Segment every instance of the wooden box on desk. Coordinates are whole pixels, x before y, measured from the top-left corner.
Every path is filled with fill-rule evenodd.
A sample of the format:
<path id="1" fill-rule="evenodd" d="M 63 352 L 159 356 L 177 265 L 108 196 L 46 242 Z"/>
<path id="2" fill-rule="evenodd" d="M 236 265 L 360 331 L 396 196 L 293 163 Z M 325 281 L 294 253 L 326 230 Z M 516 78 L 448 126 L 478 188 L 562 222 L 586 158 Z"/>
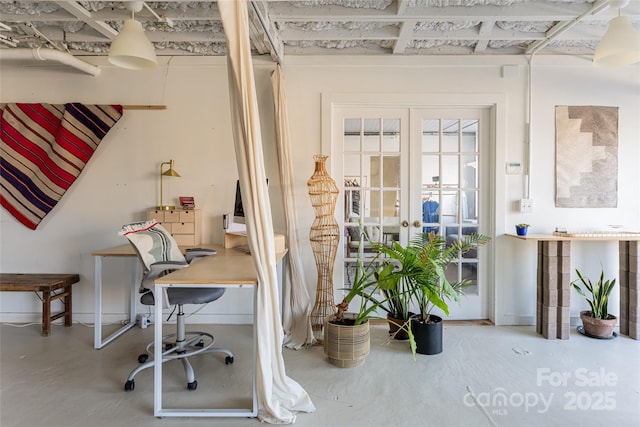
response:
<path id="1" fill-rule="evenodd" d="M 151 210 L 147 211 L 147 219 L 158 221 L 174 238 L 179 245 L 188 246 L 195 246 L 201 244 L 202 228 L 202 218 L 200 209 L 177 209 L 168 211 L 158 210 Z"/>
<path id="2" fill-rule="evenodd" d="M 226 232 L 224 238 L 224 248 L 234 248 L 240 246 L 245 246 L 248 244 L 247 237 L 245 232 Z M 284 235 L 280 234 L 274 234 L 274 240 L 275 248 L 276 252 L 285 252 L 285 242 Z"/>

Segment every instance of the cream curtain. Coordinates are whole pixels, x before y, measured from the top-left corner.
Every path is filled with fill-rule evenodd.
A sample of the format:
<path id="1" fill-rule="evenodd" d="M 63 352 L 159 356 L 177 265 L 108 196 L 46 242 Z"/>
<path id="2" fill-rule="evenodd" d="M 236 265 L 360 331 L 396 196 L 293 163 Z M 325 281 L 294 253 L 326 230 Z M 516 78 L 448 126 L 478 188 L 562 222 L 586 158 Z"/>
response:
<path id="1" fill-rule="evenodd" d="M 282 353 L 283 333 L 279 311 L 275 251 L 270 204 L 267 192 L 260 127 L 249 40 L 247 0 L 233 1 L 218 1 L 218 5 L 227 41 L 230 102 L 235 150 L 248 234 L 248 241 L 259 279 L 256 319 L 258 340 L 257 345 L 257 388 L 260 420 L 272 423 L 294 423 L 297 411 L 313 412 L 315 408 L 305 390 L 296 382 L 286 375 Z"/>
<path id="2" fill-rule="evenodd" d="M 284 78 L 279 64 L 271 76 L 275 107 L 276 130 L 280 178 L 284 200 L 287 234 L 288 260 L 283 290 L 284 294 L 283 319 L 283 324 L 285 335 L 284 343 L 287 347 L 296 349 L 315 343 L 309 315 L 311 310 L 311 303 L 305 279 L 298 245 L 296 204 L 294 193 L 293 166 L 291 158 L 289 127 L 285 93 L 283 88 Z"/>

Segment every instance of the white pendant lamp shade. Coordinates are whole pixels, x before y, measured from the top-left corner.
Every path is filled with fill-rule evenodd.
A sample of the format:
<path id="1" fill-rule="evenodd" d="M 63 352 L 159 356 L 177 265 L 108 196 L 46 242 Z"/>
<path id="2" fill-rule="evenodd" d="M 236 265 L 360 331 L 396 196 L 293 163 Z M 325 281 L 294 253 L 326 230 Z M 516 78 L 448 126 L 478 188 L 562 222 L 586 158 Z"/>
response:
<path id="1" fill-rule="evenodd" d="M 124 21 L 124 26 L 118 35 L 113 41 L 110 48 L 108 59 L 111 64 L 124 68 L 134 70 L 138 70 L 149 69 L 157 67 L 157 60 L 154 48 L 145 35 L 141 23 L 133 19 L 128 19 Z"/>
<path id="2" fill-rule="evenodd" d="M 640 32 L 634 29 L 628 16 L 618 16 L 610 21 L 608 29 L 600 42 L 597 46 L 593 58 L 594 64 L 605 66 L 618 66 L 632 64 L 640 61 Z"/>

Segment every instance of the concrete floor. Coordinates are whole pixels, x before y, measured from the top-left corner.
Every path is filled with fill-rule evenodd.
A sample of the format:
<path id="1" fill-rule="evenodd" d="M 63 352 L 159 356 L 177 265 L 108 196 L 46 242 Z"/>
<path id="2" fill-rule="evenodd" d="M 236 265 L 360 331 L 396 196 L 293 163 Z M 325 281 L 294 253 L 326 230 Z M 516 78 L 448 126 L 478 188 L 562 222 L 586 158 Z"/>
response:
<path id="1" fill-rule="evenodd" d="M 506 327 L 449 324 L 445 326 L 444 353 L 433 356 L 419 355 L 414 362 L 405 343 L 396 341 L 386 345 L 386 326 L 373 326 L 371 352 L 363 366 L 352 369 L 340 369 L 327 363 L 320 347 L 297 351 L 285 350 L 286 373 L 306 389 L 316 406 L 315 413 L 299 413 L 295 425 L 316 427 L 367 426 L 510 426 L 640 426 L 640 342 L 621 336 L 611 340 L 595 340 L 582 336 L 574 328 L 569 341 L 548 341 L 536 335 L 533 327 Z M 257 426 L 257 419 L 203 418 L 172 418 L 158 419 L 153 416 L 153 373 L 150 369 L 138 375 L 134 392 L 125 393 L 123 386 L 129 371 L 137 365 L 136 357 L 153 337 L 153 326 L 144 330 L 136 328 L 101 350 L 92 349 L 93 328 L 76 324 L 70 328 L 54 325 L 51 337 L 41 338 L 39 324 L 18 328 L 7 325 L 0 326 L 0 426 L 5 427 L 163 426 Z M 181 364 L 173 362 L 165 366 L 163 405 L 197 407 L 247 405 L 250 401 L 250 327 L 198 325 L 198 330 L 214 330 L 219 343 L 235 352 L 235 364 L 226 366 L 221 355 L 211 355 L 192 359 L 199 384 L 197 391 L 187 391 Z"/>

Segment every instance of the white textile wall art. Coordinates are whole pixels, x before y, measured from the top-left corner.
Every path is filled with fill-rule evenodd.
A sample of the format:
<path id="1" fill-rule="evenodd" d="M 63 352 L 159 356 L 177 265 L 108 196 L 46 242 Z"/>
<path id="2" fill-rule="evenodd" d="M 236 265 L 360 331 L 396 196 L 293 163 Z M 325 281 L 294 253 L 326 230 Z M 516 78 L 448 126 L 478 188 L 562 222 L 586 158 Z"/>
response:
<path id="1" fill-rule="evenodd" d="M 618 107 L 594 106 L 556 106 L 556 207 L 569 208 L 612 208 L 617 207 L 618 150 Z"/>

